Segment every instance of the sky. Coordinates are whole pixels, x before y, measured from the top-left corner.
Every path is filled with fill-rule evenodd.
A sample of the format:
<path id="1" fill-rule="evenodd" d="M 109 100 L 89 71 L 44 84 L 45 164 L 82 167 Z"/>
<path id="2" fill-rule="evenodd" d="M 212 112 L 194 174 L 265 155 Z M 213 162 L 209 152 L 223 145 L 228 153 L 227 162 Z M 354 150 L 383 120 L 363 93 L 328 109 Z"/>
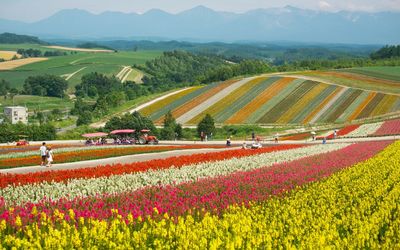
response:
<path id="1" fill-rule="evenodd" d="M 176 13 L 201 5 L 220 11 L 227 11 L 241 13 L 254 9 L 263 8 L 282 7 L 289 5 L 300 8 L 334 12 L 342 10 L 375 12 L 382 11 L 393 11 L 400 12 L 400 0 L 217 0 L 140 0 L 43 0 L 0 0 L 0 19 L 6 19 L 33 22 L 50 16 L 63 9 L 71 9 L 75 8 L 82 9 L 95 13 L 100 13 L 106 11 L 118 11 L 128 13 L 143 13 L 151 9 L 160 9 L 172 13 Z"/>

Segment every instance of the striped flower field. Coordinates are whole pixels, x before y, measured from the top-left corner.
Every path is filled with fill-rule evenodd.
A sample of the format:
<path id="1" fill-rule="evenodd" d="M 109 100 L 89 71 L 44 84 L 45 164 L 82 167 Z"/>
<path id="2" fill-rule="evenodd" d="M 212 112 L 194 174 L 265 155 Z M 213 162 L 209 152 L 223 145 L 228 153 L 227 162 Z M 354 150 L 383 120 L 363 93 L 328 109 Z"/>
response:
<path id="1" fill-rule="evenodd" d="M 146 162 L 83 169 L 19 174 L 0 175 L 0 245 L 5 248 L 27 249 L 32 248 L 132 248 L 140 249 L 159 248 L 197 248 L 201 249 L 236 248 L 361 248 L 396 248 L 400 242 L 400 211 L 398 204 L 400 197 L 400 142 L 386 141 L 377 142 L 322 144 L 308 146 L 296 145 L 278 145 L 256 150 L 235 149 L 216 153 L 196 154 Z"/>
<path id="2" fill-rule="evenodd" d="M 241 79 L 231 80 L 202 87 L 191 88 L 157 102 L 139 111 L 148 116 L 157 124 L 162 124 L 164 114 L 170 110 L 178 122 L 187 125 L 195 125 L 207 114 L 211 115 L 217 123 L 224 124 L 294 124 L 343 123 L 361 119 L 379 116 L 400 111 L 400 96 L 370 91 L 339 85 L 325 83 L 294 76 L 275 76 L 261 76 Z M 322 75 L 345 77 L 347 73 L 336 72 L 330 73 L 318 72 Z M 356 82 L 360 78 L 354 78 Z"/>

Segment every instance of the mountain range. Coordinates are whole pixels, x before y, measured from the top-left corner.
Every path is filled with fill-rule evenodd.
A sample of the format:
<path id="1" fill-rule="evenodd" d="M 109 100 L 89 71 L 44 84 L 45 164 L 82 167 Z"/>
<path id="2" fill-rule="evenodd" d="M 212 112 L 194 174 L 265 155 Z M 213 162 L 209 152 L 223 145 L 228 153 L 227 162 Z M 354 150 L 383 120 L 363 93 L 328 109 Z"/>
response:
<path id="1" fill-rule="evenodd" d="M 291 6 L 287 6 L 282 8 L 258 9 L 239 14 L 235 13 L 215 11 L 203 6 L 199 6 L 192 9 L 175 14 L 168 13 L 158 9 L 154 9 L 142 14 L 114 12 L 104 12 L 100 14 L 93 14 L 84 10 L 74 9 L 63 10 L 45 19 L 31 23 L 0 19 L 0 32 L 9 32 L 35 35 L 44 38 L 95 39 L 142 39 L 165 40 L 170 39 L 190 41 L 214 41 L 233 42 L 244 41 L 248 42 L 281 41 L 366 44 L 400 44 L 400 33 L 397 28 L 400 23 L 400 12 L 379 12 L 375 13 L 342 11 L 333 13 L 329 12 L 300 9 Z"/>

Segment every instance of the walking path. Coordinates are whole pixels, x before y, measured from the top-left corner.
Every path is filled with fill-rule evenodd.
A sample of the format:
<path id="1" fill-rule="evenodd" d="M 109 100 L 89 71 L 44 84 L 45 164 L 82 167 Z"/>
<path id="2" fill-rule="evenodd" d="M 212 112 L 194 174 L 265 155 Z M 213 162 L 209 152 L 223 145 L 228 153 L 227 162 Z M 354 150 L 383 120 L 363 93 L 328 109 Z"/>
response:
<path id="1" fill-rule="evenodd" d="M 67 81 L 73 77 L 74 75 L 87 68 L 88 67 L 83 67 L 78 70 L 70 74 L 63 75 L 66 76 L 65 80 L 67 80 Z"/>

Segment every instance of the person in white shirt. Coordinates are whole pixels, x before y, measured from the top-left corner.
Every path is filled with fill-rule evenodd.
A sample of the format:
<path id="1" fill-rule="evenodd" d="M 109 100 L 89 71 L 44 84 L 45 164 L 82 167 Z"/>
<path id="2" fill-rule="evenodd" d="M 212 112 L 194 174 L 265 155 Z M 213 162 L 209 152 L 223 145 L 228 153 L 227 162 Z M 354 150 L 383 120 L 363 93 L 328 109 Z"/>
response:
<path id="1" fill-rule="evenodd" d="M 40 146 L 41 162 L 41 166 L 45 166 L 46 164 L 47 157 L 46 156 L 46 150 L 47 152 L 46 144 L 47 143 L 43 142 L 41 148 Z"/>
<path id="2" fill-rule="evenodd" d="M 47 147 L 47 163 L 46 167 L 51 167 L 53 160 L 53 152 L 51 147 L 49 147 L 51 146 Z"/>

